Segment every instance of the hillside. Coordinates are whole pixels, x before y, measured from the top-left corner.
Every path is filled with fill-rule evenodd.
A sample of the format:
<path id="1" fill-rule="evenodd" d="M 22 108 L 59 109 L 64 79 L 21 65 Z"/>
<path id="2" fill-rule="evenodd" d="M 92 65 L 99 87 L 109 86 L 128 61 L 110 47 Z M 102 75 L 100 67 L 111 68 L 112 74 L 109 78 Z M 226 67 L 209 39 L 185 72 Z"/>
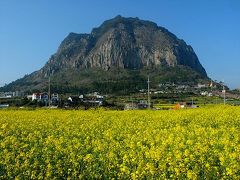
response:
<path id="1" fill-rule="evenodd" d="M 106 21 L 99 28 L 94 28 L 90 34 L 84 34 L 70 33 L 63 41 L 60 45 L 56 53 L 52 55 L 43 68 L 9 84 L 1 89 L 15 91 L 42 91 L 47 89 L 48 77 L 51 77 L 53 90 L 63 93 L 68 92 L 77 92 L 100 91 L 106 93 L 122 92 L 127 90 L 127 92 L 134 91 L 146 87 L 146 81 L 147 75 L 150 75 L 152 82 L 152 86 L 157 86 L 158 83 L 167 81 L 176 82 L 186 82 L 195 83 L 208 79 L 206 71 L 200 63 L 192 47 L 177 37 L 166 29 L 152 22 L 141 20 L 137 18 L 126 18 L 118 16 L 114 18 Z"/>

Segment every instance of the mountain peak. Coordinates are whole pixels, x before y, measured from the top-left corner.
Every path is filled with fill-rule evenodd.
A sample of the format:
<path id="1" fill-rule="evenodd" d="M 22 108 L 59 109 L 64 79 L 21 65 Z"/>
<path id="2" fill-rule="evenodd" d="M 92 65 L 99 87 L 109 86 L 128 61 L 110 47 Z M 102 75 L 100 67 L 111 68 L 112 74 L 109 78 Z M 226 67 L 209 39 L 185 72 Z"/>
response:
<path id="1" fill-rule="evenodd" d="M 43 68 L 26 78 L 29 82 L 29 84 L 41 83 L 43 77 L 44 78 L 50 74 L 56 76 L 63 76 L 64 72 L 69 74 L 71 72 L 81 73 L 85 70 L 94 69 L 100 69 L 104 71 L 108 71 L 112 69 L 129 70 L 141 70 L 145 68 L 170 67 L 168 68 L 180 66 L 188 68 L 197 73 L 201 78 L 208 78 L 205 70 L 200 63 L 197 56 L 191 46 L 186 44 L 183 40 L 179 39 L 173 34 L 166 29 L 157 25 L 156 23 L 149 21 L 138 19 L 140 18 L 124 17 L 119 15 L 111 19 L 105 21 L 98 27 L 93 29 L 90 34 L 80 34 L 71 32 L 63 41 L 55 54 L 51 56 L 49 60 Z"/>

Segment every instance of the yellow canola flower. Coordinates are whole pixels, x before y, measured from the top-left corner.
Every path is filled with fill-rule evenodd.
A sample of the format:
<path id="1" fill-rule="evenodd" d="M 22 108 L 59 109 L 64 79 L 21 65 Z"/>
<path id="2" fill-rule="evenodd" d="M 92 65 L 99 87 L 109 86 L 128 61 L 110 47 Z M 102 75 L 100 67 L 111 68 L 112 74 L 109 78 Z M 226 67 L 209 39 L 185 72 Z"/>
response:
<path id="1" fill-rule="evenodd" d="M 11 179 L 15 177 L 21 179 L 58 179 L 63 177 L 67 179 L 185 179 L 238 179 L 240 171 L 240 120 L 240 107 L 224 106 L 214 106 L 209 108 L 190 109 L 178 111 L 108 111 L 102 110 L 78 111 L 52 110 L 0 110 L 0 179 Z"/>

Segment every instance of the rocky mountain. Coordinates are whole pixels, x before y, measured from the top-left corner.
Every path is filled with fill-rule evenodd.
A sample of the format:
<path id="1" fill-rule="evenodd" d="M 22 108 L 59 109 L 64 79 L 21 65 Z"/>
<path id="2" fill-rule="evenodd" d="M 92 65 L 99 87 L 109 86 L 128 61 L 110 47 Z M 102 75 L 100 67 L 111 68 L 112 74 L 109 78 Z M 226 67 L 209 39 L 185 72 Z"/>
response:
<path id="1" fill-rule="evenodd" d="M 102 86 L 101 83 L 113 81 L 116 85 L 121 81 L 132 83 L 144 80 L 147 74 L 152 75 L 157 83 L 162 79 L 169 80 L 168 77 L 174 81 L 196 81 L 207 78 L 206 71 L 200 63 L 196 54 L 191 46 L 186 44 L 183 40 L 179 39 L 173 34 L 166 29 L 152 22 L 141 20 L 137 18 L 126 18 L 118 16 L 106 21 L 99 28 L 94 28 L 90 34 L 84 34 L 70 33 L 63 41 L 55 54 L 51 56 L 49 60 L 44 67 L 39 70 L 16 81 L 9 84 L 5 88 L 13 90 L 23 89 L 33 91 L 44 89 L 47 87 L 47 79 L 50 75 L 53 80 L 53 85 L 57 91 L 72 91 L 72 89 L 79 90 L 77 89 L 93 90 Z M 125 86 L 117 85 L 123 88 Z"/>

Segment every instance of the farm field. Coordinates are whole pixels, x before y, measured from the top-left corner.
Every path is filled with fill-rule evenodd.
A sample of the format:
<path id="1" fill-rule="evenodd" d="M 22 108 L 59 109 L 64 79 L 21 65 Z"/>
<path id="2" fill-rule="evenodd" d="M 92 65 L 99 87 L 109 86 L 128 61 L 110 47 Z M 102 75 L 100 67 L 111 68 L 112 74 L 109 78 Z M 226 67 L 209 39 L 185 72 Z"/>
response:
<path id="1" fill-rule="evenodd" d="M 112 178 L 119 179 L 189 179 L 239 179 L 240 175 L 240 107 L 226 106 L 213 106 L 213 107 L 194 109 L 159 111 L 144 110 L 140 111 L 106 111 L 101 109 L 85 111 L 53 110 L 0 110 L 0 179 L 57 179 L 61 178 L 82 179 L 108 179 Z"/>

